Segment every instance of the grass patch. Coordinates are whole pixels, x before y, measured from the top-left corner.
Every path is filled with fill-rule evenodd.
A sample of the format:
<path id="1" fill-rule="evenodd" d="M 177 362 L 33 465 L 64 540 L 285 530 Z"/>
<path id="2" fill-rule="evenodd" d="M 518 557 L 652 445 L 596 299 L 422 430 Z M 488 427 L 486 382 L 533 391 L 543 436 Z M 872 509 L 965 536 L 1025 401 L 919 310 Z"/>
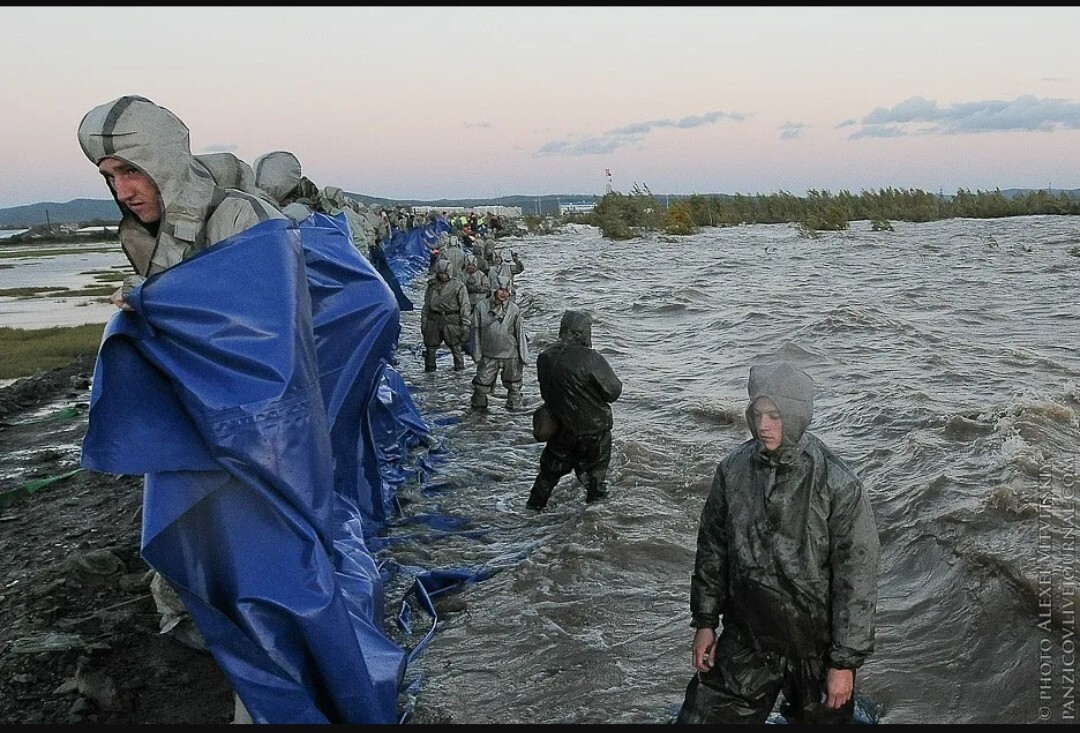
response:
<path id="1" fill-rule="evenodd" d="M 77 290 L 72 290 L 63 286 L 43 288 L 39 287 L 27 287 L 4 289 L 0 289 L 0 297 L 30 298 L 37 297 L 43 298 L 50 297 L 95 297 L 100 296 L 105 300 L 115 292 L 116 287 L 109 285 L 89 285 Z"/>
<path id="2" fill-rule="evenodd" d="M 54 295 L 67 294 L 68 288 L 60 286 L 58 287 L 24 287 L 4 289 L 0 289 L 0 297 L 31 297 L 38 296 L 45 297 Z"/>
<path id="3" fill-rule="evenodd" d="M 131 273 L 125 268 L 123 269 L 101 270 L 87 272 L 82 274 L 92 275 L 94 280 L 100 283 L 119 282 L 125 279 Z"/>
<path id="4" fill-rule="evenodd" d="M 48 249 L 40 248 L 0 249 L 0 259 L 9 258 L 38 258 L 64 255 L 68 255 L 92 253 L 102 253 L 114 251 L 117 247 L 104 245 L 100 247 L 81 248 L 77 249 L 69 247 Z"/>
<path id="5" fill-rule="evenodd" d="M 101 285 L 99 286 L 88 286 L 76 291 L 68 292 L 64 295 L 77 296 L 103 296 L 104 301 L 116 291 L 116 287 L 111 285 Z"/>
<path id="6" fill-rule="evenodd" d="M 99 348 L 105 324 L 87 324 L 68 327 L 53 327 L 41 329 L 25 329 L 0 327 L 0 379 L 17 379 L 67 365 L 77 357 L 84 356 L 94 359 Z"/>

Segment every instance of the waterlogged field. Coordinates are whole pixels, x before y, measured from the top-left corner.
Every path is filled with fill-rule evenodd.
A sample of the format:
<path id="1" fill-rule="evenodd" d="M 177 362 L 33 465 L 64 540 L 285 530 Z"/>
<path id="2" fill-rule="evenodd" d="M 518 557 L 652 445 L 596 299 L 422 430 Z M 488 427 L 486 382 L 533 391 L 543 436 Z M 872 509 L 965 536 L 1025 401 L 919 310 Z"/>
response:
<path id="1" fill-rule="evenodd" d="M 130 266 L 116 243 L 89 242 L 74 244 L 37 245 L 0 245 L 0 326 L 25 329 L 31 329 L 99 323 L 103 325 L 116 310 L 107 298 L 130 271 Z"/>

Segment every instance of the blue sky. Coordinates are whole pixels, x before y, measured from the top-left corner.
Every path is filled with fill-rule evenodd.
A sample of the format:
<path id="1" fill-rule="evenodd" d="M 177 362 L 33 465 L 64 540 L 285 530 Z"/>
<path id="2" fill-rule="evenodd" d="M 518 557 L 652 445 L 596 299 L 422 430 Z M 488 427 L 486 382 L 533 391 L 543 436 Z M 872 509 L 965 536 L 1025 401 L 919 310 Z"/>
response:
<path id="1" fill-rule="evenodd" d="M 77 145 L 76 129 L 88 109 L 127 93 L 141 94 L 175 111 L 190 127 L 193 152 L 232 151 L 249 162 L 271 149 L 294 151 L 312 181 L 378 197 L 432 200 L 513 195 L 602 194 L 609 180 L 621 192 L 638 183 L 657 193 L 760 193 L 917 188 L 931 192 L 1004 188 L 1080 188 L 1080 9 L 1044 7 L 620 7 L 464 6 L 436 7 L 53 7 L 0 8 L 0 97 L 5 101 L 0 140 L 0 208 L 45 201 L 109 197 L 98 174 Z"/>

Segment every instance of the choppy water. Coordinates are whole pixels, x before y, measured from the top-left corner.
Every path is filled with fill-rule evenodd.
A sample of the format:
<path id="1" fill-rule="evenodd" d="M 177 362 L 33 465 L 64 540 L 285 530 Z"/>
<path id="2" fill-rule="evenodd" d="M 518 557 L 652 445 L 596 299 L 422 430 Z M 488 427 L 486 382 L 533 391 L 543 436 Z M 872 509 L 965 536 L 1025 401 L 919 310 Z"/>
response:
<path id="1" fill-rule="evenodd" d="M 564 477 L 543 515 L 524 510 L 542 446 L 531 441 L 530 413 L 504 410 L 500 385 L 486 413 L 469 411 L 471 370 L 452 372 L 446 351 L 435 374 L 423 373 L 418 310 L 403 313 L 399 369 L 445 448 L 430 483 L 401 487 L 402 517 L 389 528 L 394 562 L 401 568 L 484 569 L 492 574 L 453 596 L 466 610 L 443 614 L 430 643 L 411 663 L 406 676 L 419 681 L 415 722 L 447 719 L 461 723 L 665 723 L 678 705 L 691 672 L 688 592 L 699 515 L 716 462 L 748 435 L 743 415 L 748 367 L 754 360 L 784 358 L 806 368 L 817 381 L 816 412 L 811 428 L 849 462 L 869 487 L 883 544 L 877 649 L 857 678 L 857 689 L 883 707 L 883 723 L 1064 723 L 1075 717 L 1076 473 L 1080 448 L 1079 259 L 1080 217 L 1022 217 L 896 225 L 895 232 L 871 232 L 865 221 L 810 241 L 786 224 L 708 230 L 689 238 L 605 241 L 590 227 L 510 241 L 527 265 L 518 280 L 533 356 L 557 337 L 559 318 L 567 307 L 594 311 L 594 341 L 626 384 L 617 404 L 609 500 L 585 508 L 582 487 Z M 29 315 L 13 313 L 10 299 L 0 298 L 0 326 L 67 325 L 78 305 L 54 298 Z M 120 254 L 108 264 L 74 260 L 59 283 L 78 288 L 89 271 L 124 265 Z M 527 365 L 525 399 L 539 401 L 534 362 Z M 407 574 L 399 571 L 386 590 L 390 599 L 403 592 Z M 405 286 L 416 304 L 422 303 L 422 284 Z"/>
<path id="2" fill-rule="evenodd" d="M 468 410 L 471 371 L 454 373 L 443 351 L 435 374 L 423 373 L 417 311 L 403 313 L 401 369 L 418 405 L 450 448 L 438 471 L 440 491 L 402 490 L 406 518 L 445 514 L 461 519 L 456 531 L 431 531 L 399 553 L 400 561 L 428 568 L 490 568 L 498 571 L 458 594 L 468 610 L 443 617 L 429 646 L 409 666 L 421 680 L 416 719 L 482 723 L 664 723 L 679 704 L 690 674 L 689 588 L 698 519 L 717 460 L 749 435 L 743 416 L 747 370 L 754 360 L 786 358 L 811 372 L 818 386 L 813 430 L 857 470 L 870 491 L 883 547 L 877 650 L 858 675 L 857 689 L 884 707 L 883 723 L 1065 723 L 1075 713 L 1076 503 L 1074 488 L 1080 443 L 1080 379 L 1078 282 L 1080 218 L 1023 217 L 895 225 L 895 232 L 872 232 L 865 221 L 811 241 L 786 224 L 707 230 L 690 238 L 605 241 L 590 227 L 516 243 L 527 269 L 517 277 L 533 355 L 555 339 L 563 309 L 591 309 L 596 317 L 593 340 L 626 384 L 616 410 L 610 499 L 586 508 L 576 479 L 564 477 L 544 515 L 524 510 L 542 446 L 531 441 L 529 412 L 509 413 L 496 398 L 487 413 Z M 526 369 L 525 399 L 539 401 L 534 362 Z M 420 304 L 423 292 L 416 283 L 409 294 Z"/>

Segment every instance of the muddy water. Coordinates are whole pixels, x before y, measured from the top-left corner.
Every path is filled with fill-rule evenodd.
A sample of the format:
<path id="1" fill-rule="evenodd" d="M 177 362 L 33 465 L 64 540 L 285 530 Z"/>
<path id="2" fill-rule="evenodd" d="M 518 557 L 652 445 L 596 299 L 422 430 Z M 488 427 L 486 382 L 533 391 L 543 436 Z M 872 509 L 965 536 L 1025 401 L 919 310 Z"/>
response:
<path id="1" fill-rule="evenodd" d="M 698 518 L 716 462 L 749 434 L 742 416 L 748 367 L 754 360 L 787 358 L 813 374 L 818 387 L 812 429 L 848 461 L 866 483 L 876 511 L 883 549 L 876 653 L 859 673 L 858 688 L 883 707 L 883 723 L 1063 722 L 1070 711 L 1076 600 L 1076 473 L 1080 443 L 1079 285 L 1080 218 L 1022 217 L 896 225 L 893 232 L 871 232 L 866 222 L 811 240 L 784 224 L 707 230 L 692 237 L 609 242 L 588 228 L 523 240 L 518 248 L 527 267 L 517 281 L 534 354 L 556 338 L 559 318 L 566 307 L 595 312 L 594 341 L 626 383 L 616 404 L 611 499 L 585 508 L 582 488 L 568 476 L 556 489 L 548 512 L 538 516 L 524 509 L 542 446 L 530 441 L 528 413 L 509 413 L 496 398 L 485 414 L 468 411 L 470 372 L 454 373 L 445 352 L 435 375 L 422 372 L 417 312 L 403 313 L 402 370 L 422 409 L 450 448 L 436 476 L 443 490 L 407 497 L 410 516 L 449 515 L 461 522 L 459 532 L 434 531 L 402 552 L 404 561 L 427 567 L 495 570 L 460 594 L 468 610 L 447 616 L 408 672 L 420 681 L 417 710 L 459 722 L 624 723 L 665 721 L 678 705 L 691 672 L 688 592 Z M 526 370 L 525 396 L 538 401 L 534 365 Z"/>

